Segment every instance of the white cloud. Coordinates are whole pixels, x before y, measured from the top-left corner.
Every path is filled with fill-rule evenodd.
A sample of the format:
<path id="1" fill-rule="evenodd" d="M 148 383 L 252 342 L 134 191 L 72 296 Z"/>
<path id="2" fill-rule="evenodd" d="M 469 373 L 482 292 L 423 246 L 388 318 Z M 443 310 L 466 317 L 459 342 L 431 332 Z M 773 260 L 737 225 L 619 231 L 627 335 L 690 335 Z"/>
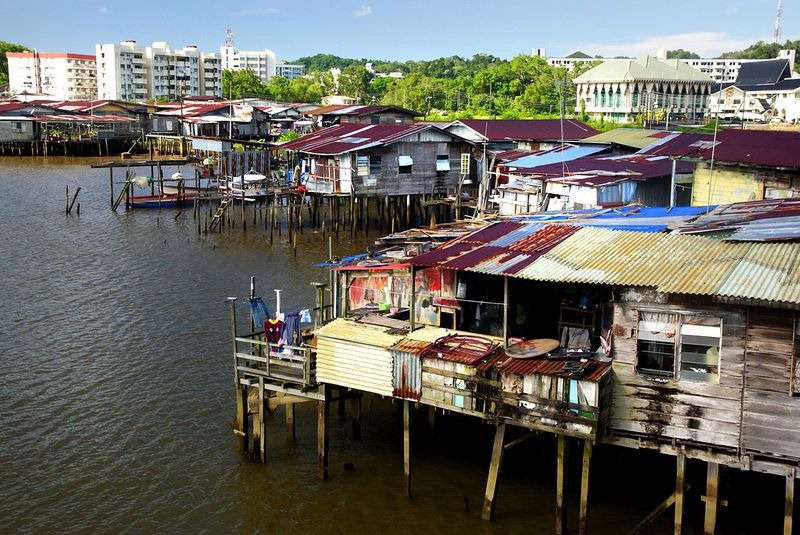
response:
<path id="1" fill-rule="evenodd" d="M 731 7 L 726 10 L 726 13 L 729 15 L 735 15 L 739 13 L 739 8 L 737 7 Z"/>
<path id="2" fill-rule="evenodd" d="M 106 7 L 102 7 L 98 9 L 98 12 L 101 13 L 106 14 L 104 13 L 109 13 L 110 10 Z"/>
<path id="3" fill-rule="evenodd" d="M 605 57 L 624 56 L 635 57 L 649 54 L 654 55 L 662 48 L 673 50 L 679 48 L 697 53 L 702 57 L 714 57 L 724 52 L 744 49 L 759 40 L 770 40 L 766 38 L 758 38 L 754 37 L 742 39 L 736 38 L 725 32 L 695 32 L 652 37 L 647 38 L 637 42 L 627 43 L 585 43 L 580 45 L 579 49 L 592 55 L 601 55 Z"/>
<path id="4" fill-rule="evenodd" d="M 372 15 L 372 10 L 370 6 L 366 5 L 361 5 L 359 8 L 353 11 L 353 16 L 357 18 L 359 17 L 363 17 Z"/>
<path id="5" fill-rule="evenodd" d="M 241 17 L 246 16 L 265 16 L 275 14 L 279 12 L 279 9 L 275 8 L 261 8 L 259 9 L 247 9 L 237 12 L 237 16 Z"/>

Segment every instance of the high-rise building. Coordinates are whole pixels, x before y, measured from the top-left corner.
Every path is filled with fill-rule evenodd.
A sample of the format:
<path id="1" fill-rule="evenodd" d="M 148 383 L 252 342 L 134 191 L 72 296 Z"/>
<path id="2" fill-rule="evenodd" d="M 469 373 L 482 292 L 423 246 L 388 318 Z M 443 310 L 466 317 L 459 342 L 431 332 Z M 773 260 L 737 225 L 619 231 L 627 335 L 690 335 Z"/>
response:
<path id="1" fill-rule="evenodd" d="M 87 100 L 97 98 L 96 69 L 95 56 L 70 53 L 47 53 L 33 52 L 7 52 L 10 91 L 14 93 L 32 93 L 49 95 L 55 100 Z"/>
<path id="2" fill-rule="evenodd" d="M 189 96 L 205 96 L 210 95 L 221 96 L 221 71 L 220 60 L 215 53 L 200 52 L 197 46 L 189 45 L 181 49 L 172 49 L 167 42 L 155 42 L 149 47 L 138 46 L 136 41 L 128 40 L 118 44 L 100 44 L 96 46 L 97 60 L 98 97 L 107 99 L 136 100 L 162 98 L 177 99 Z"/>
<path id="3" fill-rule="evenodd" d="M 234 45 L 233 32 L 229 27 L 226 31 L 226 43 L 220 47 L 221 69 L 232 71 L 250 69 L 264 82 L 268 82 L 273 76 L 281 76 L 288 79 L 293 79 L 303 75 L 303 65 L 288 64 L 284 61 L 278 61 L 274 52 L 270 49 L 258 50 L 241 50 Z"/>

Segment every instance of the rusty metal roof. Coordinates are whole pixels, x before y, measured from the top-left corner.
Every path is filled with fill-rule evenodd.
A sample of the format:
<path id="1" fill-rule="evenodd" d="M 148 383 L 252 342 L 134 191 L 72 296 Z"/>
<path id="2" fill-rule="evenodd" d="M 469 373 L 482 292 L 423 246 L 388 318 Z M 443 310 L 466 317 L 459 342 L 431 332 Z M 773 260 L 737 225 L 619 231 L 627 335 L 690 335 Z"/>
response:
<path id="1" fill-rule="evenodd" d="M 573 376 L 572 373 L 563 369 L 565 360 L 553 360 L 545 358 L 521 359 L 510 358 L 503 354 L 503 358 L 499 359 L 495 367 L 499 371 L 503 373 L 523 375 L 545 374 L 566 377 L 573 377 L 581 380 L 597 382 L 611 371 L 611 364 L 597 361 L 591 360 L 583 364 L 584 370 L 582 374 Z"/>

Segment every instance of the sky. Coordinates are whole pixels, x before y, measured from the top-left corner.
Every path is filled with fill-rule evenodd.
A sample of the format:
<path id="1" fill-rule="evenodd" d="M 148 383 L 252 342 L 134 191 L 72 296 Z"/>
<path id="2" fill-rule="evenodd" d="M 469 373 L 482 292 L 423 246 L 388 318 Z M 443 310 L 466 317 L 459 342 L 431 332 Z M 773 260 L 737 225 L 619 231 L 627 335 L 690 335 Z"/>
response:
<path id="1" fill-rule="evenodd" d="M 345 57 L 387 60 L 422 60 L 454 55 L 468 57 L 481 52 L 508 59 L 520 54 L 530 54 L 532 48 L 545 48 L 548 56 L 561 56 L 580 50 L 591 55 L 616 56 L 655 55 L 659 48 L 692 50 L 704 57 L 713 57 L 723 52 L 742 49 L 759 40 L 772 41 L 777 9 L 777 0 L 672 0 L 664 2 L 581 0 L 506 0 L 502 2 L 463 0 L 328 0 L 270 1 L 238 0 L 234 2 L 198 0 L 60 0 L 36 1 L 0 0 L 0 39 L 45 52 L 67 52 L 93 54 L 97 43 L 115 43 L 132 38 L 145 47 L 156 41 L 166 41 L 176 49 L 193 43 L 206 52 L 217 51 L 224 42 L 227 27 L 233 29 L 235 46 L 245 50 L 273 49 L 279 59 L 291 60 L 321 52 Z M 782 39 L 800 39 L 800 0 L 783 0 Z"/>

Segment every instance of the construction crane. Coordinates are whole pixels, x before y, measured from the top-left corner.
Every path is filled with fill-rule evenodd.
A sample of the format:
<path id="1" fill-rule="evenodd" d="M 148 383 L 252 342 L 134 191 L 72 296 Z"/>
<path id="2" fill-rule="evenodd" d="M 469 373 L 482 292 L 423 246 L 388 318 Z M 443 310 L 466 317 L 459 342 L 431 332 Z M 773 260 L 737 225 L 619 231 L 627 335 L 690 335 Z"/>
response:
<path id="1" fill-rule="evenodd" d="M 781 26 L 782 12 L 783 0 L 778 0 L 776 20 L 775 24 L 774 37 L 774 43 L 780 43 L 781 37 Z"/>

